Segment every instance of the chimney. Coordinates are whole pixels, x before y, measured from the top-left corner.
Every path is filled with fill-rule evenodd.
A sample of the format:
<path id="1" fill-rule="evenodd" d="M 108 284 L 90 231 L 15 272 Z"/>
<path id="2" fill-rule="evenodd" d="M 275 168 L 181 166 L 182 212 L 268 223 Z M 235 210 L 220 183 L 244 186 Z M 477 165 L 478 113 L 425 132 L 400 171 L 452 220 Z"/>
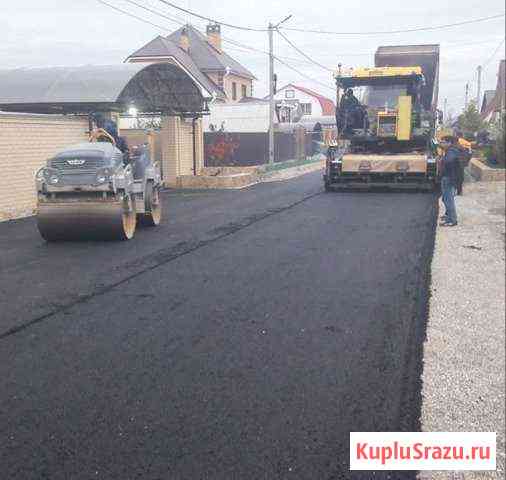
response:
<path id="1" fill-rule="evenodd" d="M 190 48 L 190 44 L 189 39 L 188 32 L 186 27 L 183 27 L 181 31 L 179 42 L 179 45 L 181 49 L 188 53 Z"/>
<path id="2" fill-rule="evenodd" d="M 214 47 L 217 51 L 221 52 L 221 28 L 219 24 L 215 23 L 216 24 L 208 24 L 206 28 L 207 39 L 208 43 Z"/>

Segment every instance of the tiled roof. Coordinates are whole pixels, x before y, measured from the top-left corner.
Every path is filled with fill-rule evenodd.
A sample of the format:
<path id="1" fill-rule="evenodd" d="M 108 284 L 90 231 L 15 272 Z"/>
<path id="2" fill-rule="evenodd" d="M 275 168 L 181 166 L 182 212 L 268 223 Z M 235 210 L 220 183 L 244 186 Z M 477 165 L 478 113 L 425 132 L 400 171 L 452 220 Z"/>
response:
<path id="1" fill-rule="evenodd" d="M 222 90 L 201 71 L 191 56 L 176 44 L 162 36 L 158 36 L 147 44 L 129 56 L 126 61 L 128 61 L 137 57 L 172 57 L 187 69 L 191 75 L 207 89 L 210 93 L 214 93 L 219 98 L 224 98 L 225 96 Z"/>
<path id="2" fill-rule="evenodd" d="M 223 51 L 219 51 L 208 42 L 206 36 L 191 25 L 187 25 L 170 34 L 167 39 L 177 45 L 179 45 L 182 30 L 186 27 L 190 47 L 189 53 L 196 64 L 203 72 L 224 71 L 229 68 L 230 72 L 249 79 L 256 79 L 256 77 L 246 68 Z"/>
<path id="3" fill-rule="evenodd" d="M 192 73 L 201 83 L 205 84 L 206 88 L 212 88 L 218 98 L 225 98 L 224 92 L 205 74 L 213 72 L 228 71 L 233 74 L 249 79 L 256 79 L 256 77 L 247 69 L 223 51 L 219 51 L 208 42 L 206 36 L 190 25 L 186 25 L 166 37 L 159 36 L 133 53 L 128 57 L 127 61 L 137 57 L 174 57 Z M 185 29 L 189 38 L 189 51 L 187 52 L 180 47 L 180 39 L 183 28 Z"/>

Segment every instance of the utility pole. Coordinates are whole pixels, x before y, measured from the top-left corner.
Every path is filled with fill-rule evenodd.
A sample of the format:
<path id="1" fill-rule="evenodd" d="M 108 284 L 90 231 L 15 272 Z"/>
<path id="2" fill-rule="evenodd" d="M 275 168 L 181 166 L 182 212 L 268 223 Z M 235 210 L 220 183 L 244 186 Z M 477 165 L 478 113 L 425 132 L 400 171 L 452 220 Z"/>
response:
<path id="1" fill-rule="evenodd" d="M 273 122 L 275 111 L 274 86 L 274 65 L 273 42 L 273 36 L 274 28 L 271 22 L 268 26 L 269 44 L 269 164 L 274 164 L 274 120 Z"/>
<path id="2" fill-rule="evenodd" d="M 480 109 L 481 91 L 481 81 L 482 71 L 482 67 L 480 64 L 477 68 L 477 89 L 476 106 L 479 112 Z"/>
<path id="3" fill-rule="evenodd" d="M 466 83 L 465 90 L 465 109 L 467 109 L 468 104 L 469 88 L 469 83 Z"/>
<path id="4" fill-rule="evenodd" d="M 292 15 L 289 15 L 275 26 L 270 22 L 268 26 L 269 48 L 269 164 L 274 164 L 274 118 L 275 112 L 274 85 L 275 81 L 274 66 L 274 58 L 273 35 L 275 30 L 283 23 L 290 19 Z"/>
<path id="5" fill-rule="evenodd" d="M 443 115 L 443 120 L 446 125 L 447 117 L 447 109 L 448 99 L 446 98 L 444 98 Z"/>

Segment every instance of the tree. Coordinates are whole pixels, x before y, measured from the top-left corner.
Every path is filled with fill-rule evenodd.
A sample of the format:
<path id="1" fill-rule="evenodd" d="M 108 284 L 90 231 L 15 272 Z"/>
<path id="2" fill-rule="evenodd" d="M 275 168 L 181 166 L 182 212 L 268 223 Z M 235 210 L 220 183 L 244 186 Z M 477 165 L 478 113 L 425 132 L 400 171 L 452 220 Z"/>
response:
<path id="1" fill-rule="evenodd" d="M 475 138 L 476 133 L 485 128 L 485 125 L 477 108 L 475 102 L 472 101 L 458 118 L 458 125 L 463 134 L 466 139 L 471 140 Z"/>
<path id="2" fill-rule="evenodd" d="M 506 155 L 505 151 L 506 147 L 506 113 L 502 112 L 500 116 L 491 126 L 492 137 L 494 141 L 492 152 L 495 162 L 499 165 L 504 167 L 506 163 Z"/>

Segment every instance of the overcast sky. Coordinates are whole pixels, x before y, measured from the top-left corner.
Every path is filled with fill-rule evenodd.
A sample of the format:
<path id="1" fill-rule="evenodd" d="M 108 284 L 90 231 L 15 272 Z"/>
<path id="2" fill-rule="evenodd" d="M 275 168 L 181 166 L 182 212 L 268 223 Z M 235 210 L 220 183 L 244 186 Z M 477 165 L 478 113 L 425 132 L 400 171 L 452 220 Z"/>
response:
<path id="1" fill-rule="evenodd" d="M 121 62 L 131 53 L 159 34 L 167 34 L 178 28 L 177 24 L 133 5 L 126 0 L 104 0 L 113 5 L 159 25 L 161 29 L 125 15 L 94 0 L 17 0 L 13 2 L 1 1 L 0 32 L 0 65 L 7 68 L 24 66 L 102 64 Z M 419 2 L 376 0 L 342 2 L 338 0 L 321 0 L 313 2 L 306 0 L 277 1 L 267 0 L 171 0 L 176 4 L 228 23 L 264 28 L 269 21 L 277 22 L 289 14 L 294 15 L 285 26 L 350 32 L 379 31 L 439 25 L 504 13 L 504 0 L 461 0 L 457 2 L 430 0 Z M 413 33 L 365 36 L 349 35 L 323 35 L 285 31 L 290 40 L 319 63 L 335 68 L 338 62 L 348 66 L 372 66 L 374 51 L 378 45 L 422 43 L 441 43 L 440 106 L 447 97 L 449 106 L 457 114 L 463 107 L 466 81 L 470 84 L 471 96 L 476 97 L 476 67 L 488 60 L 505 35 L 504 17 L 479 23 L 440 30 Z M 274 53 L 290 59 L 285 61 L 306 75 L 326 84 L 328 88 L 304 78 L 282 65 L 275 66 L 280 85 L 290 82 L 311 88 L 332 97 L 332 82 L 330 73 L 309 63 L 276 35 Z M 249 52 L 224 44 L 225 50 L 251 70 L 259 78 L 254 87 L 256 96 L 265 96 L 268 60 L 262 53 Z M 262 50 L 268 50 L 267 33 L 245 32 L 222 27 L 222 36 Z M 135 0 L 182 22 L 189 21 L 195 26 L 204 29 L 205 22 L 188 16 L 156 0 Z M 504 57 L 504 44 L 483 71 L 483 89 L 495 89 L 498 61 Z"/>

